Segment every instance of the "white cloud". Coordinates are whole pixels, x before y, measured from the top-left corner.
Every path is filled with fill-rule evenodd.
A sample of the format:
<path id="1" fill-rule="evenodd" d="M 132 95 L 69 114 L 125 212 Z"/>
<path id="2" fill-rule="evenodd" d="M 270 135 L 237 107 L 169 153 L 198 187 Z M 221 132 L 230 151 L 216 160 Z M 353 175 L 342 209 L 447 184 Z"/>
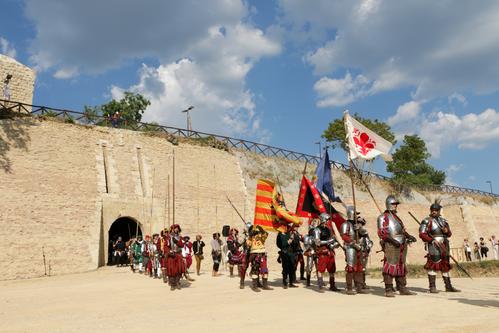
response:
<path id="1" fill-rule="evenodd" d="M 15 49 L 10 43 L 8 40 L 2 37 L 0 37 L 0 53 L 1 53 L 12 58 L 16 58 L 17 53 Z"/>
<path id="2" fill-rule="evenodd" d="M 78 75 L 79 73 L 77 67 L 73 67 L 69 68 L 61 68 L 56 71 L 53 76 L 58 79 L 67 79 L 72 78 Z"/>
<path id="3" fill-rule="evenodd" d="M 353 102 L 357 99 L 364 97 L 367 94 L 369 81 L 363 75 L 357 75 L 354 79 L 348 71 L 344 78 L 336 79 L 327 77 L 323 77 L 314 84 L 314 89 L 318 94 L 320 99 L 317 103 L 317 107 L 343 106 Z"/>
<path id="4" fill-rule="evenodd" d="M 185 128 L 185 115 L 180 113 L 182 109 L 193 104 L 195 108 L 191 113 L 193 129 L 208 132 L 215 132 L 228 135 L 236 134 L 247 134 L 256 136 L 262 140 L 268 140 L 269 134 L 266 130 L 261 128 L 259 116 L 255 110 L 254 95 L 245 87 L 245 77 L 260 57 L 274 55 L 280 51 L 280 45 L 267 39 L 260 30 L 238 24 L 232 27 L 227 27 L 222 31 L 212 28 L 209 38 L 191 46 L 190 59 L 185 58 L 175 62 L 161 65 L 156 68 L 144 65 L 139 75 L 140 79 L 139 83 L 126 89 L 141 93 L 151 100 L 152 104 L 144 115 L 144 119 Z M 122 95 L 124 87 L 112 87 L 111 94 L 115 98 Z"/>
<path id="5" fill-rule="evenodd" d="M 494 142 L 499 140 L 499 113 L 495 110 L 489 108 L 479 114 L 471 113 L 461 116 L 449 113 L 439 112 L 424 119 L 421 124 L 420 136 L 424 139 L 431 154 L 435 157 L 439 157 L 442 148 L 456 145 L 461 149 L 482 149 Z"/>
<path id="6" fill-rule="evenodd" d="M 456 101 L 464 106 L 467 106 L 468 103 L 466 98 L 462 94 L 456 93 L 452 93 L 448 98 L 448 103 L 450 104 Z"/>
<path id="7" fill-rule="evenodd" d="M 396 114 L 388 118 L 387 123 L 391 126 L 410 121 L 416 118 L 420 114 L 421 108 L 421 103 L 414 101 L 410 101 L 398 107 Z"/>
<path id="8" fill-rule="evenodd" d="M 375 1 L 371 0 L 357 1 L 337 1 L 319 0 L 311 2 L 305 2 L 298 0 L 279 0 L 283 24 L 290 25 L 293 34 L 301 33 L 301 39 L 316 42 L 303 45 L 314 45 L 319 38 L 323 44 L 306 55 L 307 62 L 312 65 L 316 74 L 324 76 L 340 70 L 349 69 L 361 74 L 373 82 L 370 94 L 407 87 L 414 88 L 413 99 L 419 100 L 450 95 L 455 92 L 489 93 L 499 90 L 499 34 L 495 33 L 499 30 L 499 3 L 495 1 L 481 1 L 480 6 L 464 1 L 440 1 L 424 0 L 408 2 L 395 0 Z"/>
<path id="9" fill-rule="evenodd" d="M 278 29 L 274 29 L 271 36 L 250 24 L 251 12 L 243 0 L 214 0 L 199 2 L 195 0 L 173 1 L 106 0 L 72 1 L 49 0 L 42 3 L 36 0 L 27 0 L 26 13 L 35 22 L 36 36 L 31 46 L 32 60 L 38 69 L 55 71 L 54 77 L 63 79 L 81 74 L 101 73 L 114 68 L 119 68 L 123 63 L 135 59 L 154 59 L 159 61 L 158 65 L 143 66 L 139 73 L 138 83 L 125 88 L 117 83 L 109 89 L 113 98 L 120 98 L 125 90 L 139 92 L 151 100 L 152 104 L 144 114 L 144 119 L 185 128 L 185 115 L 178 112 L 190 104 L 195 106 L 192 116 L 193 129 L 228 134 L 257 134 L 267 133 L 259 125 L 253 94 L 246 86 L 246 76 L 260 58 L 278 54 L 281 50 Z"/>

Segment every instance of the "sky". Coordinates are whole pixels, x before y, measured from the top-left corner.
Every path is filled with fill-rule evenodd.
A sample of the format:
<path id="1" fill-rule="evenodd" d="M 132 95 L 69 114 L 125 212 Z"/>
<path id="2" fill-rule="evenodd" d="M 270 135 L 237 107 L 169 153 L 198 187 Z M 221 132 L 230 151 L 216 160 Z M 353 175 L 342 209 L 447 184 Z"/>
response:
<path id="1" fill-rule="evenodd" d="M 447 173 L 447 184 L 490 191 L 490 180 L 495 193 L 499 192 L 499 56 L 499 2 L 484 0 L 478 5 L 470 1 L 396 0 L 150 0 L 0 0 L 0 51 L 35 69 L 37 74 L 33 104 L 80 110 L 86 105 L 99 105 L 122 97 L 125 90 L 140 93 L 152 101 L 143 119 L 174 127 L 186 128 L 186 117 L 180 111 L 192 105 L 192 129 L 252 140 L 305 153 L 318 154 L 322 132 L 347 109 L 364 117 L 388 122 L 401 145 L 404 135 L 416 134 L 424 139 L 431 154 L 430 164 Z M 330 149 L 331 160 L 346 162 L 345 152 Z M 384 162 L 379 161 L 372 167 L 374 171 L 387 175 Z"/>

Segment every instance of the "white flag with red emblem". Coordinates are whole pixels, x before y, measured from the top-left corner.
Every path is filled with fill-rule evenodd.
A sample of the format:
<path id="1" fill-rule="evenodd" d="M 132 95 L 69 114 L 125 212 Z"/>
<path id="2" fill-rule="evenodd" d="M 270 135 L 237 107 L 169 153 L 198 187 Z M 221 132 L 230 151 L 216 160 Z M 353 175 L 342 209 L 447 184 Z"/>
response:
<path id="1" fill-rule="evenodd" d="M 367 160 L 373 159 L 379 155 L 381 155 L 385 161 L 391 161 L 392 157 L 390 151 L 392 144 L 388 141 L 369 129 L 358 121 L 349 115 L 348 111 L 345 111 L 344 116 L 346 131 L 346 137 L 350 151 L 350 155 L 351 159 L 361 158 Z"/>

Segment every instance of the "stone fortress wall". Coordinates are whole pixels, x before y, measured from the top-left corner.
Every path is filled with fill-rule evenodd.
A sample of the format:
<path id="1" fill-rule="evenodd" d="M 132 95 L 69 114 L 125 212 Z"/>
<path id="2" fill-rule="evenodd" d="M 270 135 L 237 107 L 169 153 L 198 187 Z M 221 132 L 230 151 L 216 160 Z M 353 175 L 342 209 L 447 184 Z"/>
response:
<path id="1" fill-rule="evenodd" d="M 173 221 L 173 164 L 175 159 L 175 222 L 181 224 L 184 235 L 202 234 L 207 247 L 202 270 L 211 271 L 210 245 L 211 235 L 227 224 L 242 229 L 242 223 L 225 198 L 229 196 L 247 220 L 252 222 L 257 178 L 280 178 L 288 208 L 294 211 L 298 194 L 298 187 L 304 163 L 236 151 L 228 152 L 212 148 L 184 143 L 174 146 L 163 138 L 129 130 L 68 124 L 53 120 L 42 120 L 34 118 L 0 119 L 0 222 L 0 259 L 4 268 L 0 280 L 43 276 L 48 264 L 51 274 L 63 274 L 93 270 L 106 263 L 108 235 L 111 226 L 119 217 L 128 217 L 138 222 L 144 235 L 158 232 Z M 462 238 L 468 237 L 473 240 L 499 233 L 499 204 L 469 197 L 442 195 L 445 217 L 450 221 L 454 234 L 453 247 L 461 246 Z M 428 207 L 438 193 L 413 193 L 411 198 L 401 198 L 400 214 L 411 233 L 417 237 L 417 224 L 409 218 L 408 210 L 422 219 L 428 212 Z M 359 188 L 357 193 L 358 209 L 367 220 L 370 233 L 376 244 L 369 265 L 380 266 L 381 254 L 374 253 L 379 249 L 375 228 L 375 220 L 379 213 L 366 192 Z M 346 203 L 351 203 L 351 191 L 348 176 L 334 169 L 333 174 L 336 190 Z M 276 261 L 275 233 L 271 233 L 268 241 L 269 263 L 271 271 L 280 272 L 280 266 Z M 390 191 L 387 185 L 377 180 L 372 180 L 372 188 L 377 201 L 381 206 Z M 424 263 L 423 243 L 419 242 L 410 247 L 409 263 Z M 344 268 L 343 255 L 338 251 L 337 268 Z M 308 171 L 313 172 L 316 166 L 308 165 Z"/>
<path id="2" fill-rule="evenodd" d="M 9 88 L 12 101 L 20 102 L 28 104 L 32 104 L 35 79 L 35 72 L 28 67 L 7 56 L 0 54 L 0 99 L 4 99 L 4 81 L 8 73 L 14 76 L 10 79 Z"/>

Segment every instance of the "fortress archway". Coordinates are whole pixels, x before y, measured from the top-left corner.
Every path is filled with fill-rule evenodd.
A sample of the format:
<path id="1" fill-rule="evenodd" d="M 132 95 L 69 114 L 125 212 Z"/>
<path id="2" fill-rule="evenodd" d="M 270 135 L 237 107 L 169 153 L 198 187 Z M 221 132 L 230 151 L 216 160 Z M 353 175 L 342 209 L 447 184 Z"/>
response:
<path id="1" fill-rule="evenodd" d="M 107 240 L 108 240 L 107 253 L 107 259 L 108 265 L 111 261 L 112 251 L 112 242 L 116 241 L 118 237 L 122 238 L 123 242 L 126 242 L 137 235 L 142 235 L 142 230 L 140 224 L 134 219 L 130 217 L 126 216 L 127 217 L 121 217 L 115 220 L 111 225 L 108 231 L 108 235 Z"/>

